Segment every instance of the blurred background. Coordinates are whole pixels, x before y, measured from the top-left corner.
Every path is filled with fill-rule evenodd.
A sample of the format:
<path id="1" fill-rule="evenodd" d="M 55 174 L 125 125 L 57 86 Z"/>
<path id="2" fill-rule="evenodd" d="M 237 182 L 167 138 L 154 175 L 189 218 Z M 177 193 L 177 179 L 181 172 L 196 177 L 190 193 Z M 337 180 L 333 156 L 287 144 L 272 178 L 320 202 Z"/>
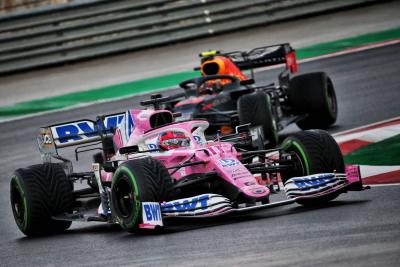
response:
<path id="1" fill-rule="evenodd" d="M 1 2 L 0 8 L 0 74 L 13 73 L 31 69 L 74 62 L 103 56 L 170 44 L 212 36 L 216 36 L 229 32 L 235 32 L 259 26 L 275 24 L 285 21 L 341 11 L 374 4 L 382 4 L 385 0 L 236 0 L 115 0 L 111 1 L 107 0 L 6 0 Z"/>
<path id="2" fill-rule="evenodd" d="M 191 70 L 199 64 L 197 53 L 211 49 L 217 49 L 225 51 L 248 50 L 261 46 L 290 42 L 297 50 L 299 58 L 317 55 L 313 51 L 323 54 L 335 52 L 352 47 L 396 38 L 400 23 L 398 12 L 400 5 L 399 1 L 372 0 L 151 0 L 51 0 L 2 0 L 0 6 L 0 117 L 6 117 L 11 114 L 44 111 L 61 107 L 44 103 L 36 103 L 33 108 L 16 109 L 13 105 L 32 100 L 62 95 L 149 78 L 185 72 L 160 87 L 170 87 L 177 84 L 179 80 L 195 75 Z M 371 33 L 376 34 L 359 43 L 345 39 Z M 336 42 L 316 49 L 311 46 L 327 42 Z M 102 97 L 90 100 L 102 100 Z M 71 104 L 64 102 L 64 107 Z"/>

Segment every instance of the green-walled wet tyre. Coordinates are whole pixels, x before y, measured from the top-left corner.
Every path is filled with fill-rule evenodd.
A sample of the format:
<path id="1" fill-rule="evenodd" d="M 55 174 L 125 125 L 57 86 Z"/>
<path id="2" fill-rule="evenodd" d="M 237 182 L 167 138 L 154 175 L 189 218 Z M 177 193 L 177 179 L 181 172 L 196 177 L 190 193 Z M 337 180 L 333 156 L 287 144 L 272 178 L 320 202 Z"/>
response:
<path id="1" fill-rule="evenodd" d="M 72 222 L 68 221 L 60 221 L 51 219 L 54 216 L 73 212 L 73 188 L 61 165 L 57 164 L 46 163 L 44 164 L 34 165 L 16 170 L 10 184 L 10 197 L 13 214 L 17 225 L 22 232 L 28 236 L 36 236 L 59 233 L 69 228 Z"/>
<path id="2" fill-rule="evenodd" d="M 138 159 L 128 161 L 120 165 L 116 171 L 112 181 L 111 198 L 111 204 L 112 212 L 118 223 L 127 231 L 133 233 L 139 231 L 139 224 L 142 223 L 142 202 L 161 202 L 170 200 L 172 197 L 172 180 L 167 169 L 158 161 L 149 157 Z"/>
<path id="3" fill-rule="evenodd" d="M 293 134 L 293 135 L 285 139 L 282 144 L 284 151 L 292 154 L 292 159 L 295 163 L 295 167 L 293 170 L 281 173 L 282 181 L 284 184 L 289 178 L 321 173 L 345 173 L 345 167 L 342 155 L 338 145 L 331 135 L 325 131 L 321 130 L 308 130 Z M 339 193 L 310 200 L 299 200 L 298 203 L 304 205 L 321 205 L 337 197 Z"/>

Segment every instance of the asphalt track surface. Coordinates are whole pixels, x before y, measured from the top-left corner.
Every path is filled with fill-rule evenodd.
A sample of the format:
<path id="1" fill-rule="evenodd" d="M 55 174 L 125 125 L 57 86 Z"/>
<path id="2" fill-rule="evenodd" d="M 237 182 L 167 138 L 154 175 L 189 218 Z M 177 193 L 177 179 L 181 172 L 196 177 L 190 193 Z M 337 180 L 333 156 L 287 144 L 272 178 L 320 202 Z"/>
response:
<path id="1" fill-rule="evenodd" d="M 96 114 L 103 114 L 137 106 L 144 96 L 137 96 L 125 100 L 54 113 L 22 120 L 0 124 L 0 164 L 1 168 L 0 189 L 0 266 L 73 266 L 77 265 L 116 266 L 228 266 L 370 266 L 400 266 L 400 186 L 375 187 L 371 190 L 344 194 L 324 208 L 305 208 L 295 204 L 243 216 L 202 221 L 178 222 L 161 235 L 131 235 L 114 226 L 92 223 L 74 223 L 71 229 L 61 235 L 37 238 L 26 238 L 17 228 L 13 219 L 9 202 L 9 182 L 14 169 L 41 162 L 36 148 L 35 139 L 39 126 L 82 118 L 94 118 Z M 337 123 L 329 132 L 337 132 L 400 115 L 400 77 L 398 67 L 400 63 L 400 44 L 301 64 L 301 73 L 322 70 L 330 74 L 335 85 L 339 104 L 339 117 Z M 268 82 L 277 75 L 277 70 L 258 73 L 256 79 L 260 82 Z M 81 165 L 89 164 L 87 156 Z M 287 131 L 296 131 L 295 126 Z"/>

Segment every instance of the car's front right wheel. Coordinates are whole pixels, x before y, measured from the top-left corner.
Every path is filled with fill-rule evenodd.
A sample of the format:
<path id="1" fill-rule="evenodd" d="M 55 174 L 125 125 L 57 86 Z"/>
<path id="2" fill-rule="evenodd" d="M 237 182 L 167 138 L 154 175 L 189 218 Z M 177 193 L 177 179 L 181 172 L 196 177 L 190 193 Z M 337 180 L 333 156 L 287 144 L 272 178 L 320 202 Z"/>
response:
<path id="1" fill-rule="evenodd" d="M 291 155 L 291 159 L 294 165 L 292 170 L 281 173 L 282 182 L 285 183 L 289 178 L 321 173 L 345 173 L 345 167 L 342 154 L 337 143 L 330 134 L 323 130 L 308 130 L 293 134 L 285 139 L 282 144 L 283 150 Z M 337 197 L 340 193 L 336 193 L 318 198 L 299 200 L 298 203 L 304 205 L 317 205 L 325 203 Z"/>

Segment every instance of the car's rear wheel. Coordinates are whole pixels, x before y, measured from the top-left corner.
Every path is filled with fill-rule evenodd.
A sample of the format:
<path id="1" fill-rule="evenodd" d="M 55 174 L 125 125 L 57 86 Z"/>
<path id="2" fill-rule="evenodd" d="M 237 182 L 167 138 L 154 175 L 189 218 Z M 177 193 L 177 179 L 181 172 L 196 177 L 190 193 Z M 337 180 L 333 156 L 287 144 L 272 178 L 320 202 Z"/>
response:
<path id="1" fill-rule="evenodd" d="M 72 212 L 73 206 L 73 197 L 71 184 L 62 167 L 58 164 L 54 164 L 46 163 L 16 170 L 10 184 L 10 195 L 13 214 L 18 227 L 26 236 L 34 236 L 46 234 L 58 233 L 63 231 L 70 227 L 71 221 L 63 221 L 53 220 L 51 217 Z"/>
<path id="2" fill-rule="evenodd" d="M 285 152 L 292 155 L 292 159 L 295 165 L 294 169 L 290 171 L 282 172 L 281 176 L 284 184 L 289 178 L 303 176 L 320 173 L 345 173 L 345 165 L 339 147 L 333 137 L 323 130 L 309 130 L 296 133 L 283 141 L 282 146 Z M 315 205 L 322 204 L 335 198 L 340 194 L 338 193 L 333 194 L 310 200 L 299 200 L 298 203 L 304 205 Z"/>
<path id="3" fill-rule="evenodd" d="M 317 72 L 313 73 L 309 73 L 293 77 L 290 81 L 288 96 L 293 113 L 297 115 L 307 114 L 308 115 L 296 124 L 302 129 L 308 129 L 319 128 L 324 129 L 336 122 L 338 109 L 337 108 L 337 103 L 336 96 L 333 84 L 331 80 L 327 74 L 323 72 Z"/>
<path id="4" fill-rule="evenodd" d="M 119 166 L 113 178 L 112 185 L 111 202 L 112 211 L 120 225 L 129 232 L 137 232 L 139 229 L 139 225 L 142 221 L 142 202 L 155 202 L 159 203 L 170 199 L 172 195 L 172 180 L 166 168 L 158 161 L 152 158 L 145 158 L 127 161 Z"/>
<path id="5" fill-rule="evenodd" d="M 268 140 L 271 146 L 275 146 L 278 142 L 278 137 L 277 122 L 275 117 L 272 111 L 272 107 L 271 100 L 269 95 L 263 92 L 256 92 L 251 94 L 247 94 L 240 97 L 238 101 L 238 106 L 239 120 L 241 124 L 251 123 L 251 126 L 262 126 L 263 131 L 265 140 Z"/>

